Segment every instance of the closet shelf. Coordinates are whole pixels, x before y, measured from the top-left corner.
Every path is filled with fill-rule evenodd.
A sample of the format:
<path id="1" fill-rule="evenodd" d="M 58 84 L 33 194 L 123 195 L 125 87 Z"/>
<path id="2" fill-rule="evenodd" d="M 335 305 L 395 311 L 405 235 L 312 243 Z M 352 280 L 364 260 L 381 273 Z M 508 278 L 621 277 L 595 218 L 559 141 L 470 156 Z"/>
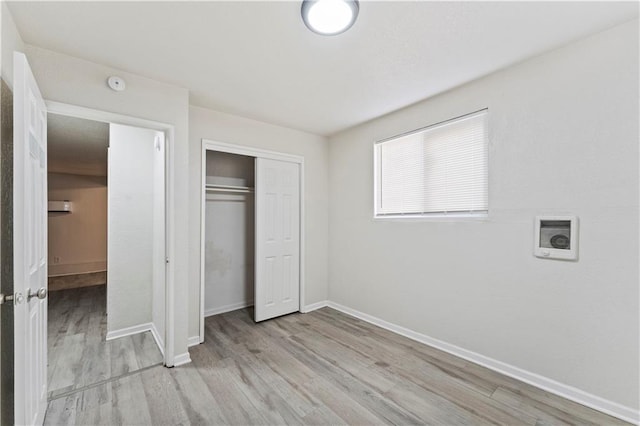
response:
<path id="1" fill-rule="evenodd" d="M 209 184 L 205 184 L 205 188 L 207 192 L 227 192 L 246 193 L 250 193 L 254 192 L 254 187 L 243 186 L 223 185 Z"/>

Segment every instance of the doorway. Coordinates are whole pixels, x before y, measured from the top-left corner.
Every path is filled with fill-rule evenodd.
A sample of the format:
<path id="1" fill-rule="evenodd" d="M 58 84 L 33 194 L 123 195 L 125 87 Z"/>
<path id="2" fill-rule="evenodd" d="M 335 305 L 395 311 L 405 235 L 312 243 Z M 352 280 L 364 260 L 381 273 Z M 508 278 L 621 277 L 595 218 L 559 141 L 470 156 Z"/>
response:
<path id="1" fill-rule="evenodd" d="M 45 102 L 41 94 L 25 55 L 14 51 L 13 134 L 13 164 L 12 219 L 13 290 L 1 300 L 10 303 L 13 313 L 13 365 L 7 365 L 3 356 L 3 369 L 13 369 L 14 417 L 10 423 L 41 424 L 48 404 L 47 367 L 48 288 L 47 229 L 47 114 L 55 114 L 109 123 L 110 127 L 120 124 L 156 130 L 162 133 L 161 149 L 163 182 L 159 186 L 164 194 L 163 213 L 165 220 L 162 233 L 164 245 L 158 252 L 162 254 L 164 281 L 158 282 L 164 302 L 161 318 L 166 320 L 164 334 L 164 363 L 168 366 L 174 366 L 173 305 L 167 301 L 173 300 L 173 268 L 170 262 L 173 252 L 173 209 L 168 209 L 172 204 L 173 177 L 169 173 L 173 165 L 171 140 L 174 134 L 174 127 L 166 124 L 54 102 Z M 153 329 L 149 324 L 119 329 L 119 335 L 106 336 L 116 338 Z M 121 292 L 120 297 L 127 297 L 127 292 Z M 107 299 L 111 299 L 111 292 L 107 292 Z M 107 316 L 107 329 L 111 325 Z"/>
<path id="2" fill-rule="evenodd" d="M 48 398 L 49 402 L 102 382 L 113 380 L 123 375 L 163 363 L 165 319 L 165 137 L 161 131 L 52 113 L 47 117 L 48 155 L 48 259 L 49 263 L 48 346 Z"/>

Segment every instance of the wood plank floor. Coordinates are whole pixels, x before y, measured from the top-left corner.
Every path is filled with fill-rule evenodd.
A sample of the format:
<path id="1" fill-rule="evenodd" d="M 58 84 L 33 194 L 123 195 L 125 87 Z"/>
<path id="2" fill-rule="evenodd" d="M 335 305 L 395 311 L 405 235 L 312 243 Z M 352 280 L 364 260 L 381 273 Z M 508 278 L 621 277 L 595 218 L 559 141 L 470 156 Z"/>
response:
<path id="1" fill-rule="evenodd" d="M 49 292 L 48 319 L 48 390 L 50 399 L 96 383 L 118 377 L 149 366 L 161 364 L 163 360 L 162 356 L 150 332 L 142 333 L 113 340 L 106 341 L 107 324 L 106 305 L 106 285 L 95 286 Z"/>
<path id="2" fill-rule="evenodd" d="M 323 425 L 328 424 L 370 425 L 379 424 L 457 424 L 548 425 L 578 424 L 585 425 L 614 425 L 626 423 L 374 326 L 329 308 L 325 308 L 308 314 L 294 314 L 257 324 L 253 323 L 250 310 L 246 309 L 206 318 L 206 342 L 191 349 L 192 364 L 174 368 L 154 367 L 62 397 L 51 399 L 45 424 L 184 424 L 276 425 L 293 424 Z"/>

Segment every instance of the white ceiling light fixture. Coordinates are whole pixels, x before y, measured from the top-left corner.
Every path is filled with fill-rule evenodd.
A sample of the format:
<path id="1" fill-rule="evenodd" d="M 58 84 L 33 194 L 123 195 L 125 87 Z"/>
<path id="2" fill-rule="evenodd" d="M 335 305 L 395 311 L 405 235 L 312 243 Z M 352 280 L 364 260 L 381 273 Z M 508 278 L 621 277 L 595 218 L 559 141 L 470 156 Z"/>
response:
<path id="1" fill-rule="evenodd" d="M 355 22 L 359 11 L 359 5 L 358 0 L 303 0 L 301 10 L 302 19 L 307 27 L 312 31 L 318 34 L 325 35 L 336 35 L 344 32 L 350 28 Z"/>

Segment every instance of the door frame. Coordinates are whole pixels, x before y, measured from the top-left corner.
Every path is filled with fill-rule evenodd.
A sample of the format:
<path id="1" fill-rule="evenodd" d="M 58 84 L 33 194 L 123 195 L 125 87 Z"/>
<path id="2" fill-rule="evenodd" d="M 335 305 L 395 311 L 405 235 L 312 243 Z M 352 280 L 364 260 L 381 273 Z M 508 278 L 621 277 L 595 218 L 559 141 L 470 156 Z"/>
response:
<path id="1" fill-rule="evenodd" d="M 300 168 L 300 231 L 300 249 L 299 292 L 299 312 L 304 312 L 305 288 L 305 221 L 304 178 L 305 174 L 304 165 L 304 157 L 296 155 L 246 146 L 215 141 L 203 138 L 201 142 L 201 179 L 200 188 L 201 212 L 200 235 L 200 292 L 199 317 L 200 321 L 199 328 L 199 342 L 192 342 L 196 344 L 204 342 L 204 334 L 205 266 L 205 235 L 206 209 L 206 194 L 205 190 L 206 178 L 206 151 L 215 151 L 227 153 L 289 162 L 298 164 Z"/>
<path id="2" fill-rule="evenodd" d="M 165 168 L 164 172 L 165 186 L 165 252 L 166 262 L 165 285 L 165 327 L 164 346 L 161 350 L 164 358 L 164 365 L 168 367 L 175 366 L 175 308 L 173 304 L 175 291 L 175 269 L 171 260 L 175 258 L 175 219 L 172 207 L 174 198 L 173 194 L 174 182 L 173 169 L 175 144 L 174 143 L 175 127 L 169 124 L 150 120 L 63 103 L 45 100 L 47 112 L 55 114 L 85 119 L 107 123 L 120 124 L 151 129 L 163 132 L 165 136 Z"/>

